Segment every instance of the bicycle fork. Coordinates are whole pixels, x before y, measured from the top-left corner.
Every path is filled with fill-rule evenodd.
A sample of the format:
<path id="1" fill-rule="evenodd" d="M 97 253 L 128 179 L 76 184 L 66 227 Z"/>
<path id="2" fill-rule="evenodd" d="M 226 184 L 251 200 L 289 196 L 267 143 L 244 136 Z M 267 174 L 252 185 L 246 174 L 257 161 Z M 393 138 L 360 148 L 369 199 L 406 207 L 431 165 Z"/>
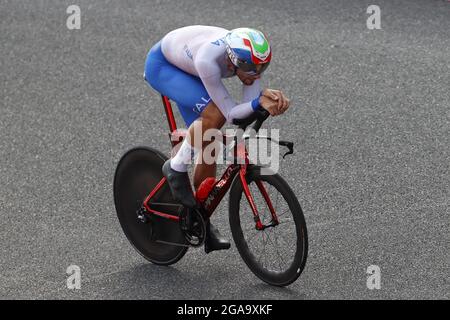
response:
<path id="1" fill-rule="evenodd" d="M 246 179 L 247 165 L 241 167 L 241 169 L 239 173 L 241 182 L 244 190 L 244 193 L 251 208 L 254 218 L 255 224 L 256 222 L 255 228 L 258 230 L 263 230 L 270 227 L 273 227 L 279 224 L 279 221 L 274 208 L 272 202 L 266 189 L 262 181 L 255 181 L 256 184 L 264 199 L 268 206 L 271 213 L 272 219 L 271 223 L 265 226 L 261 221 L 258 210 L 255 203 L 254 199 L 251 193 L 248 185 Z"/>

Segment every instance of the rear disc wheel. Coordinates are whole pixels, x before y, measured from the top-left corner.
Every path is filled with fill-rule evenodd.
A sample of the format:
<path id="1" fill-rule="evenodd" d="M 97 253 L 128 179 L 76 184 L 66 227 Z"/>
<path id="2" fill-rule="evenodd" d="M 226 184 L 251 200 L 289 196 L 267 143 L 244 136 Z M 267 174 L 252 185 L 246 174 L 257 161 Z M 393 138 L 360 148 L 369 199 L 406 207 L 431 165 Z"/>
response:
<path id="1" fill-rule="evenodd" d="M 117 215 L 122 228 L 127 238 L 136 250 L 146 259 L 157 265 L 170 265 L 179 261 L 185 254 L 188 249 L 188 245 L 180 228 L 178 222 L 151 215 L 149 223 L 144 223 L 138 219 L 136 213 L 141 207 L 145 199 L 161 180 L 163 177 L 161 169 L 167 158 L 164 154 L 150 147 L 137 147 L 124 154 L 119 162 L 115 173 L 114 184 L 114 198 Z M 172 198 L 170 190 L 166 184 L 156 194 L 152 202 L 165 203 L 157 209 L 177 216 L 180 205 Z M 158 242 L 159 236 L 164 236 L 163 242 Z M 177 245 L 167 244 L 167 242 L 181 244 Z"/>

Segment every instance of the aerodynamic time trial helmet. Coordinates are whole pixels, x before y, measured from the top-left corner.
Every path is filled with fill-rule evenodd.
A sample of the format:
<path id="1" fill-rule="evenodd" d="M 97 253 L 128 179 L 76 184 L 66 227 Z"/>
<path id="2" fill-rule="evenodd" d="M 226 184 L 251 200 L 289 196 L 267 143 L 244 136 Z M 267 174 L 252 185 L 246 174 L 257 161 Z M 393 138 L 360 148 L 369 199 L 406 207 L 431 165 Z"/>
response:
<path id="1" fill-rule="evenodd" d="M 260 74 L 266 70 L 271 60 L 272 53 L 270 45 L 267 39 L 263 33 L 255 29 L 249 28 L 238 28 L 230 31 L 225 38 L 226 48 L 227 54 L 234 66 L 249 74 Z"/>

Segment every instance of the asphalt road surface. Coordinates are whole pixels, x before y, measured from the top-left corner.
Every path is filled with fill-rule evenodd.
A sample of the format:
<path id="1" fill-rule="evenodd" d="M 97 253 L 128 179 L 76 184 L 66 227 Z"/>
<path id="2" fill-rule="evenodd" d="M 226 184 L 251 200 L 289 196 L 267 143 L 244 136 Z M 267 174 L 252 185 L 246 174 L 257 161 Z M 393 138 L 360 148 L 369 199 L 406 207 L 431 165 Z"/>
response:
<path id="1" fill-rule="evenodd" d="M 449 299 L 450 155 L 450 3 L 442 0 L 356 1 L 118 1 L 43 1 L 1 0 L 0 9 L 0 298 L 13 299 L 398 299 Z M 204 254 L 203 249 L 193 249 L 178 263 L 170 267 L 159 267 L 148 263 L 128 243 L 117 220 L 112 195 L 113 173 L 121 154 L 134 145 L 147 144 L 168 153 L 167 125 L 159 97 L 142 79 L 143 65 L 148 49 L 171 29 L 192 24 L 218 25 L 229 29 L 241 26 L 257 27 L 269 34 L 273 47 L 273 61 L 264 79 L 265 86 L 282 89 L 294 101 L 286 116 L 271 119 L 264 126 L 281 129 L 282 139 L 295 141 L 295 154 L 286 160 L 281 171 L 296 193 L 304 210 L 310 236 L 310 251 L 306 268 L 298 281 L 286 288 L 274 288 L 263 283 L 254 276 L 240 258 L 234 245 L 229 251 Z M 74 2 L 81 7 L 81 30 L 68 30 L 66 7 Z M 368 30 L 366 7 L 375 3 L 381 8 L 381 30 Z M 66 285 L 68 265 L 78 265 L 81 269 L 81 290 L 69 290 Z M 228 222 L 227 202 L 223 202 L 213 220 L 227 237 L 231 237 Z M 378 265 L 381 271 L 381 289 L 369 290 L 366 285 L 369 265 Z M 228 81 L 233 95 L 238 93 L 238 80 Z"/>

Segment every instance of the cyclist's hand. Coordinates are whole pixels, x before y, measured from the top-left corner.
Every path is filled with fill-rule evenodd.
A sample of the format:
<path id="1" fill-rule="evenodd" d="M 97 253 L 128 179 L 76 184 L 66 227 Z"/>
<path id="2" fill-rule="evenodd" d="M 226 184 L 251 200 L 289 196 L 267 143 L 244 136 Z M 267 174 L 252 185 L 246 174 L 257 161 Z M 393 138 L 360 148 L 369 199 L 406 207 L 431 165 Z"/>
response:
<path id="1" fill-rule="evenodd" d="M 277 114 L 281 114 L 283 113 L 289 108 L 290 102 L 290 101 L 284 94 L 281 90 L 268 89 L 264 89 L 266 90 L 263 90 L 262 95 L 271 99 L 278 102 L 277 106 L 278 108 L 279 113 Z"/>
<path id="2" fill-rule="evenodd" d="M 280 114 L 280 112 L 278 106 L 278 101 L 274 100 L 263 95 L 259 99 L 260 106 L 267 110 L 270 114 L 271 116 L 275 116 Z"/>

